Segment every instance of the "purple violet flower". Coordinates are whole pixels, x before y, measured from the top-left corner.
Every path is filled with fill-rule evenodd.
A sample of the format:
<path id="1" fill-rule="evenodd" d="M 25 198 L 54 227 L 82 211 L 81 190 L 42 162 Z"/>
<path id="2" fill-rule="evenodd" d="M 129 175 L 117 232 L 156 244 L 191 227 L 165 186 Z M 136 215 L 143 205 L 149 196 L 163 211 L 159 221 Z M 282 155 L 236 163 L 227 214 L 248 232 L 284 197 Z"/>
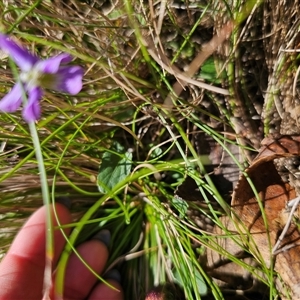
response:
<path id="1" fill-rule="evenodd" d="M 40 59 L 23 48 L 18 45 L 7 36 L 0 33 L 0 48 L 8 54 L 15 62 L 21 71 L 19 76 L 19 80 L 8 94 L 4 96 L 0 103 L 0 111 L 7 112 L 14 112 L 22 105 L 22 94 L 24 90 L 27 93 L 28 101 L 23 110 L 23 117 L 26 122 L 34 121 L 40 118 L 40 101 L 43 95 L 43 88 L 47 88 L 62 92 L 68 93 L 72 95 L 79 93 L 82 88 L 83 69 L 79 66 L 66 66 L 65 64 L 71 62 L 72 58 L 70 54 L 65 53 L 43 60 Z"/>

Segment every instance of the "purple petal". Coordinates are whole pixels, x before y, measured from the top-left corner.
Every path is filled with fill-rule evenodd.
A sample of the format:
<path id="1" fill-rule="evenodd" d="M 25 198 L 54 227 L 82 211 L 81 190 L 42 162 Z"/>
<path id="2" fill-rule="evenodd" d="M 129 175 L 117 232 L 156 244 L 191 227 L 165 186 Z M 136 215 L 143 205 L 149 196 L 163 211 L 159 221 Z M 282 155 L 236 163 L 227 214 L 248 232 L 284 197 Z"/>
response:
<path id="1" fill-rule="evenodd" d="M 18 45 L 7 36 L 2 34 L 0 34 L 0 47 L 3 51 L 7 52 L 8 56 L 9 54 L 15 62 L 20 68 L 23 71 L 29 71 L 35 63 L 39 60 L 38 57 L 32 54 L 25 49 L 21 47 Z"/>
<path id="2" fill-rule="evenodd" d="M 0 111 L 11 113 L 11 112 L 15 112 L 20 106 L 22 102 L 22 95 L 23 89 L 20 83 L 17 83 L 8 94 L 6 94 L 0 102 Z"/>
<path id="3" fill-rule="evenodd" d="M 69 63 L 72 60 L 72 56 L 71 55 L 66 53 L 63 53 L 59 55 L 42 61 L 39 61 L 36 67 L 37 69 L 43 73 L 54 74 L 59 70 L 61 64 Z"/>
<path id="4" fill-rule="evenodd" d="M 56 74 L 57 76 L 55 85 L 53 87 L 54 90 L 63 92 L 68 93 L 72 95 L 74 95 L 80 92 L 82 88 L 83 69 L 81 67 L 77 66 L 72 66 L 68 67 L 61 67 Z"/>
<path id="5" fill-rule="evenodd" d="M 23 111 L 23 116 L 24 120 L 28 122 L 35 121 L 39 119 L 41 114 L 40 103 L 43 93 L 42 89 L 38 87 L 36 87 L 28 91 L 28 102 L 24 108 Z"/>

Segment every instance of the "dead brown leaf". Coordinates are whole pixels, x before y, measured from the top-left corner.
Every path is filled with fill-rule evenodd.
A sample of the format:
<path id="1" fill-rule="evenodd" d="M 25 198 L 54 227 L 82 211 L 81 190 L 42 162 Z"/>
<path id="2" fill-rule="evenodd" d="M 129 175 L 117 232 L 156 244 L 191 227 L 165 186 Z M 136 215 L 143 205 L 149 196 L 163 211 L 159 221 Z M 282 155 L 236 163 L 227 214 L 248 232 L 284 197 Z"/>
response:
<path id="1" fill-rule="evenodd" d="M 237 230 L 246 236 L 244 244 L 248 246 L 250 252 L 262 263 L 261 258 L 268 267 L 274 262 L 274 268 L 281 278 L 284 284 L 277 280 L 276 281 L 277 288 L 281 294 L 282 299 L 300 299 L 300 270 L 299 266 L 300 260 L 300 235 L 296 225 L 292 223 L 283 239 L 281 243 L 281 250 L 277 255 L 273 257 L 272 250 L 286 222 L 288 213 L 286 209 L 287 202 L 297 197 L 294 188 L 288 183 L 284 183 L 278 173 L 273 163 L 274 159 L 285 156 L 299 155 L 300 144 L 300 140 L 298 136 L 283 136 L 276 139 L 270 138 L 264 139 L 260 152 L 250 167 L 246 170 L 247 176 L 242 176 L 233 195 L 232 202 L 233 216 Z M 264 220 L 263 215 L 264 213 L 266 222 Z M 260 207 L 264 207 L 262 211 Z"/>

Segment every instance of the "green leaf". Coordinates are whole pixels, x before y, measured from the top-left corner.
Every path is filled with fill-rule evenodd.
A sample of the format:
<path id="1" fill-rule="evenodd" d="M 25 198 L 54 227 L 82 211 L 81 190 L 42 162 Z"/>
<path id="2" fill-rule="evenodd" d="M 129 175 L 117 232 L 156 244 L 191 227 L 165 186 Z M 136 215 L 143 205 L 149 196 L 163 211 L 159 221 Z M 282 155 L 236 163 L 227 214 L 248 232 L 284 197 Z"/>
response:
<path id="1" fill-rule="evenodd" d="M 193 271 L 191 275 L 196 279 L 197 288 L 198 290 L 197 292 L 201 295 L 206 295 L 208 291 L 207 286 L 205 282 L 205 281 L 200 273 L 197 269 L 193 268 Z M 182 283 L 181 277 L 178 271 L 176 269 L 175 271 L 174 276 L 178 284 L 183 288 L 184 286 L 183 281 Z"/>
<path id="2" fill-rule="evenodd" d="M 201 68 L 201 70 L 199 76 L 202 79 L 206 80 L 210 82 L 216 83 L 220 83 L 221 81 L 221 79 L 225 78 L 226 74 L 224 71 L 217 77 L 217 73 L 214 60 L 213 58 L 208 58 L 205 62 Z"/>
<path id="3" fill-rule="evenodd" d="M 180 215 L 179 216 L 181 219 L 185 217 L 187 211 L 189 206 L 187 202 L 180 197 L 179 197 L 175 195 L 171 201 L 173 205 L 178 211 Z"/>
<path id="4" fill-rule="evenodd" d="M 151 152 L 150 159 L 154 159 L 159 156 L 163 153 L 163 150 L 159 147 L 157 147 Z M 151 147 L 151 148 L 155 146 L 155 144 L 150 144 L 149 147 Z"/>
<path id="5" fill-rule="evenodd" d="M 103 154 L 98 176 L 97 180 L 98 188 L 101 193 L 106 193 L 113 189 L 114 185 L 115 186 L 123 180 L 130 174 L 132 162 L 132 151 L 124 151 L 124 147 L 118 142 L 113 142 L 111 149 Z"/>

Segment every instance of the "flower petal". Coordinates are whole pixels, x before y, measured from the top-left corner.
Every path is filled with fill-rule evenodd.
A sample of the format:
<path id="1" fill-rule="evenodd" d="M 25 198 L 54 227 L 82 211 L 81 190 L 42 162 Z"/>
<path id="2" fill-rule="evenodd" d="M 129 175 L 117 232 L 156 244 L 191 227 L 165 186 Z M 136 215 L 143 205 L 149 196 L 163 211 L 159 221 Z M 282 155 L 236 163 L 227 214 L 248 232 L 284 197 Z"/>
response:
<path id="1" fill-rule="evenodd" d="M 23 111 L 23 117 L 25 121 L 29 122 L 34 121 L 39 119 L 41 114 L 40 103 L 43 93 L 42 89 L 38 87 L 36 87 L 28 91 L 28 102 L 24 108 Z"/>
<path id="2" fill-rule="evenodd" d="M 68 67 L 61 67 L 58 71 L 56 75 L 57 75 L 54 86 L 52 87 L 54 90 L 63 92 L 68 93 L 72 95 L 74 95 L 80 92 L 82 88 L 83 69 L 79 66 L 72 66 Z"/>
<path id="3" fill-rule="evenodd" d="M 38 57 L 32 54 L 25 49 L 21 47 L 18 45 L 7 36 L 2 34 L 0 34 L 0 48 L 9 54 L 22 71 L 29 71 L 35 63 L 39 60 Z"/>
<path id="4" fill-rule="evenodd" d="M 11 112 L 15 112 L 20 106 L 22 102 L 22 95 L 23 89 L 20 83 L 17 83 L 8 94 L 5 95 L 0 102 L 0 111 L 11 113 Z"/>
<path id="5" fill-rule="evenodd" d="M 59 70 L 61 64 L 69 63 L 72 60 L 72 56 L 70 54 L 66 53 L 65 53 L 60 54 L 60 55 L 46 59 L 47 60 L 42 60 L 37 63 L 36 67 L 38 70 L 39 71 L 43 73 L 54 74 Z"/>

